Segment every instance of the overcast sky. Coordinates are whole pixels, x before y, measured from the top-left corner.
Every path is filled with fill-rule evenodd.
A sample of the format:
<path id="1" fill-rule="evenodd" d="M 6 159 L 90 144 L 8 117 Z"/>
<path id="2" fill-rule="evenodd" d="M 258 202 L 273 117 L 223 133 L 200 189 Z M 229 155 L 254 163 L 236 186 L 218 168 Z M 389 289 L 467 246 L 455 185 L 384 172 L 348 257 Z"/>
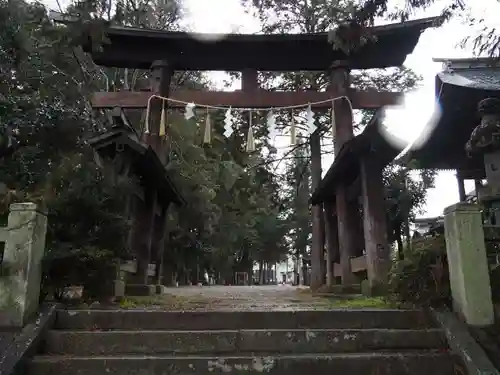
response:
<path id="1" fill-rule="evenodd" d="M 405 64 L 424 77 L 421 91 L 414 95 L 411 102 L 403 112 L 398 115 L 394 114 L 391 123 L 397 124 L 391 128 L 401 138 L 412 139 L 431 116 L 433 108 L 434 86 L 434 77 L 441 69 L 441 64 L 432 62 L 433 57 L 449 58 L 456 57 L 469 57 L 473 55 L 471 49 L 461 49 L 457 45 L 463 38 L 471 34 L 473 30 L 461 20 L 453 20 L 439 29 L 429 30 L 423 33 L 413 54 L 409 56 Z M 188 16 L 186 21 L 190 29 L 197 32 L 218 33 L 254 33 L 259 31 L 259 23 L 244 11 L 239 0 L 185 0 L 186 11 Z M 425 216 L 432 216 L 441 215 L 444 208 L 458 201 L 458 190 L 454 172 L 440 172 L 436 181 L 436 188 L 429 191 Z M 500 4 L 498 0 L 477 0 L 468 2 L 472 4 L 471 12 L 477 16 L 500 15 Z M 435 16 L 439 13 L 440 3 L 434 7 L 415 16 L 417 18 Z M 323 167 L 324 173 L 332 163 L 331 157 L 325 157 L 323 161 Z M 224 78 L 223 73 L 211 74 L 212 79 L 221 82 Z M 54 0 L 44 0 L 51 8 L 57 10 L 57 5 Z M 466 188 L 469 190 L 473 189 L 473 182 L 468 182 Z"/>

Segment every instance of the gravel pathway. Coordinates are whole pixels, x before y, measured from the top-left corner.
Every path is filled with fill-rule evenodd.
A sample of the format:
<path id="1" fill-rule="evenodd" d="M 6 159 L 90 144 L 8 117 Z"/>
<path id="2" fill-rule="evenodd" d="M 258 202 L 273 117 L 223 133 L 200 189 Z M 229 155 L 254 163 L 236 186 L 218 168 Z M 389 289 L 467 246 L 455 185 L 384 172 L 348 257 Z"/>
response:
<path id="1" fill-rule="evenodd" d="M 328 308 L 328 302 L 323 299 L 314 297 L 308 292 L 308 288 L 285 285 L 268 285 L 266 286 L 196 286 L 173 288 L 168 288 L 166 292 L 170 295 L 183 298 L 198 300 L 206 300 L 209 304 L 209 309 L 238 310 L 306 310 Z"/>

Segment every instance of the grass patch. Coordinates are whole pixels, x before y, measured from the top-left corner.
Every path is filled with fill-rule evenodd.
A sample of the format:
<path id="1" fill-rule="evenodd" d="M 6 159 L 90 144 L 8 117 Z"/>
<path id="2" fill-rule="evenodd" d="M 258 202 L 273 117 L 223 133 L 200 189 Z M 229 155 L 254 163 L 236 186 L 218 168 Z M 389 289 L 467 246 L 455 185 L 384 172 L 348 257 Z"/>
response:
<path id="1" fill-rule="evenodd" d="M 297 290 L 296 298 L 291 298 L 289 301 L 293 303 L 300 303 L 309 304 L 313 307 L 325 309 L 356 309 L 371 308 L 388 309 L 405 308 L 398 303 L 398 302 L 386 297 L 370 297 L 364 296 L 358 293 L 346 294 L 339 294 L 329 293 L 319 294 L 307 288 Z"/>
<path id="2" fill-rule="evenodd" d="M 389 301 L 382 297 L 372 297 L 356 296 L 349 298 L 343 298 L 337 299 L 333 297 L 318 297 L 326 301 L 327 301 L 328 307 L 333 308 L 359 309 L 366 308 L 373 308 L 388 309 L 401 308 L 397 303 Z"/>
<path id="3" fill-rule="evenodd" d="M 207 308 L 216 301 L 212 299 L 209 300 L 200 296 L 185 297 L 183 296 L 177 296 L 169 294 L 161 294 L 163 295 L 147 296 L 138 296 L 136 297 L 128 296 L 122 299 L 119 305 L 121 309 L 129 309 L 146 308 L 166 310 L 184 310 L 202 308 Z"/>
<path id="4" fill-rule="evenodd" d="M 312 295 L 313 293 L 313 291 L 309 288 L 298 288 L 296 291 L 297 294 Z"/>

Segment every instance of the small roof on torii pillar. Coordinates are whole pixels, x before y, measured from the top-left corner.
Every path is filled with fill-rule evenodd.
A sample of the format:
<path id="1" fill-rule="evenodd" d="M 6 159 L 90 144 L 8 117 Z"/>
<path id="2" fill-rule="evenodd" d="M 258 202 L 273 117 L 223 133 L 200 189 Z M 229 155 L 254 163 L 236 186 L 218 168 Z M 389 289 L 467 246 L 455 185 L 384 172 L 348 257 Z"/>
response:
<path id="1" fill-rule="evenodd" d="M 228 71 L 239 71 L 250 68 L 260 71 L 321 71 L 328 70 L 334 61 L 347 60 L 351 69 L 360 69 L 383 68 L 402 65 L 417 43 L 422 31 L 441 22 L 440 16 L 411 21 L 367 28 L 368 35 L 373 36 L 367 42 L 348 57 L 343 51 L 333 49 L 328 33 L 292 34 L 202 34 L 183 32 L 176 32 L 112 26 L 105 30 L 109 43 L 105 43 L 99 51 L 93 46 L 89 35 L 83 45 L 84 50 L 91 53 L 95 63 L 104 66 L 127 68 L 149 69 L 153 61 L 165 59 L 170 62 L 175 70 Z"/>
<path id="2" fill-rule="evenodd" d="M 94 150 L 100 159 L 106 162 L 110 162 L 116 165 L 117 169 L 121 169 L 137 176 L 141 186 L 144 190 L 148 190 L 152 187 L 156 187 L 158 202 L 162 207 L 167 208 L 171 202 L 181 207 L 187 203 L 172 179 L 171 174 L 162 163 L 151 146 L 140 141 L 139 136 L 135 131 L 121 108 L 116 108 L 108 113 L 109 119 L 113 126 L 107 131 L 89 138 L 87 142 Z M 144 194 L 140 197 L 144 200 Z"/>

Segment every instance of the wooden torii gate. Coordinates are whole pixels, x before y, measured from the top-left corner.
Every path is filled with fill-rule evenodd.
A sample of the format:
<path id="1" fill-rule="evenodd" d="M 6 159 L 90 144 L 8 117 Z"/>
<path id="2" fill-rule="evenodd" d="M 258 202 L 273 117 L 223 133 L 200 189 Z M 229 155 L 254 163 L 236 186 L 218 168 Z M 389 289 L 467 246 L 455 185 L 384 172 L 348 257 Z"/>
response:
<path id="1" fill-rule="evenodd" d="M 110 27 L 105 31 L 109 41 L 99 49 L 94 48 L 89 37 L 83 47 L 84 51 L 89 52 L 96 64 L 109 67 L 151 70 L 151 83 L 149 91 L 135 92 L 128 91 L 95 93 L 92 98 L 92 105 L 94 109 L 125 108 L 146 108 L 148 101 L 153 94 L 183 102 L 192 102 L 199 105 L 222 106 L 237 108 L 268 108 L 306 104 L 325 101 L 314 108 L 328 110 L 332 105 L 331 98 L 345 97 L 335 101 L 336 150 L 340 150 L 343 144 L 353 136 L 352 109 L 373 109 L 396 104 L 401 94 L 396 92 L 360 91 L 350 87 L 350 69 L 362 69 L 383 68 L 402 65 L 408 54 L 412 52 L 422 31 L 431 26 L 436 19 L 425 19 L 410 22 L 380 26 L 367 29 L 368 34 L 372 36 L 364 45 L 348 56 L 340 50 L 335 50 L 329 42 L 327 33 L 263 35 L 253 34 L 206 35 L 181 32 L 173 32 L 121 27 Z M 260 89 L 258 82 L 258 71 L 308 71 L 327 72 L 330 77 L 330 85 L 325 91 L 273 92 Z M 171 80 L 175 71 L 237 71 L 242 73 L 242 89 L 232 92 L 210 91 L 172 91 Z M 312 269 L 311 287 L 316 288 L 323 284 L 325 272 L 324 250 L 323 207 L 314 205 L 312 210 L 313 238 L 311 253 Z M 339 249 L 350 247 L 354 233 L 348 219 L 350 209 L 346 196 L 348 187 L 338 189 L 336 209 L 339 226 Z M 159 136 L 159 121 L 154 119 L 160 117 L 160 102 L 153 99 L 151 109 L 150 135 L 143 134 L 143 139 L 161 156 L 161 144 Z M 310 138 L 312 165 L 312 189 L 316 189 L 321 179 L 321 158 L 320 135 L 317 130 Z M 347 282 L 350 277 L 350 266 L 345 266 L 342 275 Z M 170 108 L 186 106 L 171 100 Z"/>

